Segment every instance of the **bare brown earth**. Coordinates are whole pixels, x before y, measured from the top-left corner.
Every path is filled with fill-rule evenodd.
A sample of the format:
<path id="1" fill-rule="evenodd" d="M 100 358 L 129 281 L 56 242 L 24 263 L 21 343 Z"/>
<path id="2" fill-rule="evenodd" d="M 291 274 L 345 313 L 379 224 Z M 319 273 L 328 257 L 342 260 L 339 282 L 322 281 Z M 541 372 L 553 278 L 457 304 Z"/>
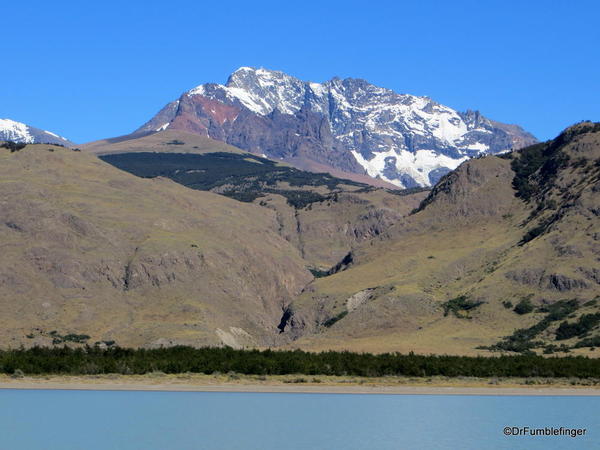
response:
<path id="1" fill-rule="evenodd" d="M 528 379 L 448 378 L 444 377 L 422 378 L 390 377 L 376 378 L 289 375 L 285 376 L 204 375 L 194 374 L 168 375 L 159 373 L 146 375 L 56 376 L 14 378 L 0 375 L 0 389 L 48 389 L 71 390 L 121 390 L 146 391 L 250 392 L 303 393 L 437 395 L 473 395 L 574 396 L 600 396 L 598 384 L 592 380 Z"/>

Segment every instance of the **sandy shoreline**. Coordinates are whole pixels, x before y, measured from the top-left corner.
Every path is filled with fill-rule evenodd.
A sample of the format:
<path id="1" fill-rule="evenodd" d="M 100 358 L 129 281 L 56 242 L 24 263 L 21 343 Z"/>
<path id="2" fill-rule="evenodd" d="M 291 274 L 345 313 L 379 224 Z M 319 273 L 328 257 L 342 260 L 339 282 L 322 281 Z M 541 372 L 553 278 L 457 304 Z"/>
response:
<path id="1" fill-rule="evenodd" d="M 146 391 L 169 392 L 217 392 L 274 393 L 325 394 L 377 394 L 400 395 L 463 395 L 486 396 L 600 396 L 600 390 L 596 389 L 552 388 L 474 388 L 399 386 L 395 387 L 383 386 L 366 387 L 362 386 L 287 386 L 241 385 L 202 386 L 196 385 L 139 385 L 99 384 L 95 385 L 83 384 L 71 384 L 49 383 L 45 384 L 23 383 L 4 383 L 0 385 L 0 390 L 10 389 L 25 390 L 83 390 L 106 391 Z"/>
<path id="2" fill-rule="evenodd" d="M 181 376 L 164 375 L 158 376 L 65 376 L 10 378 L 6 376 L 0 377 L 0 390 L 8 389 L 29 390 L 86 390 L 111 391 L 217 392 L 343 394 L 384 394 L 407 395 L 472 395 L 509 396 L 600 396 L 600 386 L 569 385 L 564 381 L 535 386 L 519 384 L 519 380 L 504 380 L 492 383 L 485 379 L 379 379 L 370 380 L 327 377 L 316 383 L 314 378 L 299 382 L 298 378 L 278 377 L 259 379 L 252 377 L 233 379 L 223 376 L 205 376 L 201 375 Z"/>

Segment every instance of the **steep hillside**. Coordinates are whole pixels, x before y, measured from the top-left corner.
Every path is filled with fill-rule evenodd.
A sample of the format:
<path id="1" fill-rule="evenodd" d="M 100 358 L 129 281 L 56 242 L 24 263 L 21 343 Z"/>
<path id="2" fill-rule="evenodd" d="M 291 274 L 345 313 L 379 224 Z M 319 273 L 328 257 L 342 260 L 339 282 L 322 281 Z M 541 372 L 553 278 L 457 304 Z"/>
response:
<path id="1" fill-rule="evenodd" d="M 468 161 L 440 181 L 416 211 L 393 226 L 379 240 L 371 241 L 354 252 L 352 264 L 344 270 L 311 283 L 288 310 L 284 331 L 294 346 L 315 349 L 331 348 L 376 351 L 414 351 L 426 353 L 487 353 L 491 351 L 532 351 L 548 353 L 567 350 L 589 354 L 600 339 L 600 249 L 598 232 L 600 223 L 600 124 L 583 123 L 567 130 L 554 140 L 501 157 L 491 156 Z"/>
<path id="2" fill-rule="evenodd" d="M 182 130 L 219 140 L 260 155 L 287 161 L 302 169 L 321 171 L 325 168 L 371 176 L 404 188 L 433 185 L 445 174 L 470 157 L 522 147 L 536 142 L 534 137 L 517 126 L 504 124 L 487 119 L 476 111 L 459 112 L 425 97 L 397 93 L 371 84 L 364 80 L 335 78 L 323 83 L 306 82 L 277 71 L 242 67 L 232 74 L 225 85 L 205 84 L 184 93 L 179 99 L 168 104 L 149 121 L 137 130 L 133 135 L 159 132 L 165 130 Z"/>
<path id="3" fill-rule="evenodd" d="M 201 345 L 226 343 L 233 346 L 272 344 L 277 334 L 277 325 L 286 306 L 312 277 L 296 248 L 280 237 L 275 212 L 206 192 L 193 191 L 164 178 L 142 179 L 121 171 L 86 153 L 49 145 L 29 145 L 18 151 L 0 148 L 0 244 L 3 248 L 0 263 L 0 338 L 4 346 L 77 342 L 145 346 L 178 343 Z"/>
<path id="4" fill-rule="evenodd" d="M 349 180 L 336 178 L 328 174 L 302 171 L 249 153 L 215 152 L 196 154 L 138 152 L 101 155 L 103 160 L 121 169 L 142 177 L 167 177 L 189 188 L 214 192 L 245 202 L 253 202 L 258 205 L 275 211 L 280 234 L 299 249 L 308 266 L 317 274 L 329 269 L 350 252 L 357 244 L 382 233 L 417 206 L 427 192 L 391 191 L 377 188 Z"/>
<path id="5" fill-rule="evenodd" d="M 67 139 L 49 131 L 42 130 L 25 124 L 8 119 L 0 119 L 0 141 L 9 141 L 19 143 L 48 143 L 69 146 L 73 145 L 73 143 Z"/>

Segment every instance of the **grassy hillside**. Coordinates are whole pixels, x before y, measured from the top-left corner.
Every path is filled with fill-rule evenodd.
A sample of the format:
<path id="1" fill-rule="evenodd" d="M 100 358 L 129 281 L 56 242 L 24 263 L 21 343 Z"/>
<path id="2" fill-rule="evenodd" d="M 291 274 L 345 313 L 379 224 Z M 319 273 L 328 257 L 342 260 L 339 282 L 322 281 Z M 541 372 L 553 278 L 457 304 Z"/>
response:
<path id="1" fill-rule="evenodd" d="M 431 192 L 398 193 L 324 175 L 302 172 L 245 152 L 213 151 L 209 145 L 194 152 L 142 152 L 103 156 L 106 160 L 141 177 L 122 171 L 86 152 L 45 145 L 0 148 L 0 243 L 4 257 L 0 261 L 0 338 L 5 346 L 64 345 L 78 346 L 98 342 L 100 346 L 227 345 L 234 347 L 280 346 L 313 350 L 489 355 L 501 353 L 600 355 L 600 124 L 584 123 L 571 127 L 554 140 L 499 157 L 491 156 L 468 161 L 440 181 Z"/>
<path id="2" fill-rule="evenodd" d="M 121 137 L 106 139 L 85 144 L 80 147 L 83 151 L 100 155 L 109 154 L 144 152 L 177 153 L 184 153 L 201 154 L 211 152 L 248 153 L 238 148 L 213 139 L 195 134 L 177 130 L 166 130 L 161 132 L 138 136 L 129 135 Z"/>
<path id="3" fill-rule="evenodd" d="M 423 190 L 393 191 L 334 177 L 326 173 L 316 173 L 299 170 L 249 153 L 209 152 L 203 154 L 150 152 L 101 154 L 101 159 L 121 169 L 142 177 L 166 177 L 192 189 L 207 190 L 224 195 L 243 202 L 251 202 L 275 211 L 281 235 L 296 246 L 315 273 L 329 269 L 341 260 L 360 242 L 380 234 L 413 209 L 426 194 Z"/>
<path id="4" fill-rule="evenodd" d="M 86 153 L 49 145 L 29 145 L 16 151 L 0 148 L 0 238 L 3 252 L 0 261 L 0 339 L 4 347 L 24 345 L 102 342 L 130 346 L 152 346 L 174 344 L 201 345 L 227 343 L 234 346 L 272 344 L 276 338 L 283 309 L 311 278 L 297 249 L 280 237 L 275 213 L 251 204 L 241 203 L 216 194 L 190 190 L 165 178 L 142 179 L 117 169 Z"/>
<path id="5" fill-rule="evenodd" d="M 291 305 L 286 331 L 292 346 L 315 349 L 347 349 L 365 351 L 414 351 L 422 353 L 488 354 L 492 351 L 513 351 L 547 353 L 566 351 L 598 355 L 600 279 L 598 275 L 600 215 L 600 128 L 593 124 L 581 124 L 566 131 L 553 141 L 502 157 L 487 157 L 470 161 L 442 179 L 414 214 L 399 221 L 378 239 L 370 241 L 355 251 L 353 264 L 343 271 L 314 281 Z M 571 308 L 553 314 L 552 305 L 573 301 Z"/>

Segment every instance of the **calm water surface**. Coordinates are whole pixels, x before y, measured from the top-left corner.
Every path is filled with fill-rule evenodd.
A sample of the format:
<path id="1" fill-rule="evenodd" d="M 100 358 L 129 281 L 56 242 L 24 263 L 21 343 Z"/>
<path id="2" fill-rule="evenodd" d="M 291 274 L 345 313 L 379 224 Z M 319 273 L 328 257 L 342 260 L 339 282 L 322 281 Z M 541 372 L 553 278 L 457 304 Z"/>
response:
<path id="1" fill-rule="evenodd" d="M 4 390 L 0 393 L 0 449 L 162 449 L 278 449 L 562 449 L 600 448 L 600 397 L 528 397 L 384 395 L 230 393 L 65 391 L 36 391 Z M 547 426 L 588 428 L 586 437 L 505 437 L 502 432 L 505 426 L 543 427 Z"/>

